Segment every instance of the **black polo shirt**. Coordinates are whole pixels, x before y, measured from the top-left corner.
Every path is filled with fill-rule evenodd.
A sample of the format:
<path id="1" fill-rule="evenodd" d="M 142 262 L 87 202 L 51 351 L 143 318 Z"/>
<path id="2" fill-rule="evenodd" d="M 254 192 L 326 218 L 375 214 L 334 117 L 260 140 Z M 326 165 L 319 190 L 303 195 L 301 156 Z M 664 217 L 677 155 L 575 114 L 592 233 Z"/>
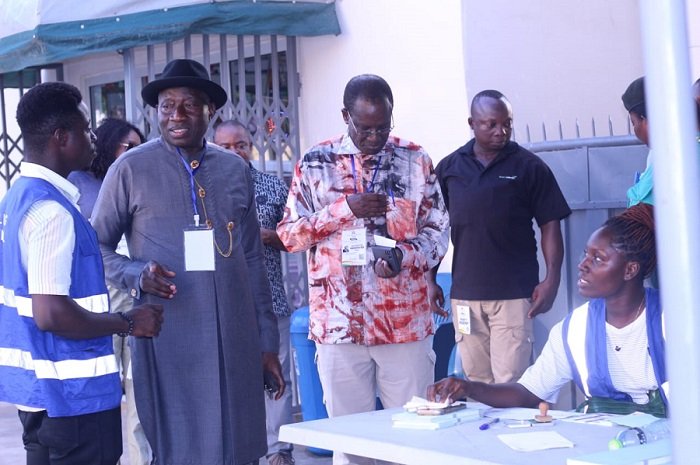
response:
<path id="1" fill-rule="evenodd" d="M 513 142 L 509 142 L 491 163 L 485 168 L 475 159 L 473 139 L 441 161 L 435 168 L 449 213 L 452 240 L 454 248 L 451 297 L 466 300 L 503 300 L 530 297 L 539 280 L 536 239 L 532 223 L 533 217 L 538 225 L 566 218 L 571 212 L 551 170 L 540 158 Z"/>

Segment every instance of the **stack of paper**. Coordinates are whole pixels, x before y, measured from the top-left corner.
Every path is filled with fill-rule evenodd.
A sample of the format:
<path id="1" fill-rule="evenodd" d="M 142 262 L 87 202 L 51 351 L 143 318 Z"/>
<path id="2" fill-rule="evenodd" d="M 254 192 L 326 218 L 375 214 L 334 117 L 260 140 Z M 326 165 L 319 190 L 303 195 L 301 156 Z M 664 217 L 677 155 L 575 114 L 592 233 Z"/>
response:
<path id="1" fill-rule="evenodd" d="M 414 412 L 402 412 L 392 415 L 392 426 L 398 428 L 434 430 L 453 426 L 462 422 L 474 420 L 480 418 L 479 410 L 475 409 L 462 409 L 455 411 L 439 415 L 420 415 Z"/>

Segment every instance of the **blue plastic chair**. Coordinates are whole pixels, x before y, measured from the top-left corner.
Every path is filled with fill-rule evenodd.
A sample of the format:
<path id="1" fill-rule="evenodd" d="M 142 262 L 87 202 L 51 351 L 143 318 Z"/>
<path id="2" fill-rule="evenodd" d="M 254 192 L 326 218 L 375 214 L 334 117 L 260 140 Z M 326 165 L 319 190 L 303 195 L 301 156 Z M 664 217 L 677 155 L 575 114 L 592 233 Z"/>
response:
<path id="1" fill-rule="evenodd" d="M 433 341 L 433 349 L 436 355 L 435 372 L 435 382 L 449 375 L 451 355 L 455 344 L 455 334 L 451 315 L 450 296 L 452 281 L 451 273 L 437 273 L 437 282 L 442 288 L 445 299 L 444 309 L 448 312 L 448 317 L 443 317 L 433 313 L 433 317 L 436 329 Z"/>

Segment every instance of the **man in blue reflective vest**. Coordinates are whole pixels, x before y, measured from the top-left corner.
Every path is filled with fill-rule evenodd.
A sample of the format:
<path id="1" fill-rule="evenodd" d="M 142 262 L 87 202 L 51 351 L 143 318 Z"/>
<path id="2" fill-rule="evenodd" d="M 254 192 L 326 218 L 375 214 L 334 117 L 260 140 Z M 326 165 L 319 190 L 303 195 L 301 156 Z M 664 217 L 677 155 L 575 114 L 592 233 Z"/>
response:
<path id="1" fill-rule="evenodd" d="M 68 84 L 55 82 L 37 85 L 24 94 L 18 106 L 17 119 L 24 141 L 24 156 L 19 177 L 0 204 L 0 382 L 0 400 L 16 404 L 19 410 L 28 465 L 115 465 L 122 452 L 120 407 L 121 391 L 111 335 L 115 333 L 140 337 L 153 337 L 159 333 L 163 318 L 161 305 L 144 305 L 124 313 L 110 314 L 102 261 L 95 233 L 77 207 L 78 189 L 65 179 L 71 171 L 86 168 L 94 157 L 94 140 L 87 109 L 77 88 Z"/>

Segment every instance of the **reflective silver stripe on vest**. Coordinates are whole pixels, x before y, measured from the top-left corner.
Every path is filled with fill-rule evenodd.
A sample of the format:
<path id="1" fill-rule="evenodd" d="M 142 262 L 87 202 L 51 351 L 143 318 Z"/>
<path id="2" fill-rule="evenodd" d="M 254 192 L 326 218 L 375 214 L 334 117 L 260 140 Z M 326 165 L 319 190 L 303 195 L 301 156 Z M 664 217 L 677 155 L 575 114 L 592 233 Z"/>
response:
<path id="1" fill-rule="evenodd" d="M 57 379 L 62 380 L 80 378 L 90 378 L 118 372 L 116 357 L 111 354 L 98 357 L 86 360 L 66 360 L 55 362 L 48 360 L 33 360 L 29 352 L 16 349 L 4 348 L 0 348 L 0 365 L 15 367 L 35 372 L 37 378 L 42 379 Z"/>
<path id="2" fill-rule="evenodd" d="M 0 304 L 10 307 L 16 308 L 19 315 L 26 317 L 33 318 L 32 305 L 32 298 L 15 295 L 13 290 L 0 286 Z M 109 299 L 107 294 L 101 294 L 82 298 L 73 299 L 76 303 L 88 311 L 95 313 L 105 313 L 109 311 Z"/>
<path id="3" fill-rule="evenodd" d="M 585 395 L 590 398 L 590 389 L 587 383 L 589 374 L 586 356 L 586 334 L 588 314 L 588 302 L 573 311 L 569 323 L 566 343 L 568 344 L 570 350 L 575 364 L 575 368 L 578 370 Z"/>

